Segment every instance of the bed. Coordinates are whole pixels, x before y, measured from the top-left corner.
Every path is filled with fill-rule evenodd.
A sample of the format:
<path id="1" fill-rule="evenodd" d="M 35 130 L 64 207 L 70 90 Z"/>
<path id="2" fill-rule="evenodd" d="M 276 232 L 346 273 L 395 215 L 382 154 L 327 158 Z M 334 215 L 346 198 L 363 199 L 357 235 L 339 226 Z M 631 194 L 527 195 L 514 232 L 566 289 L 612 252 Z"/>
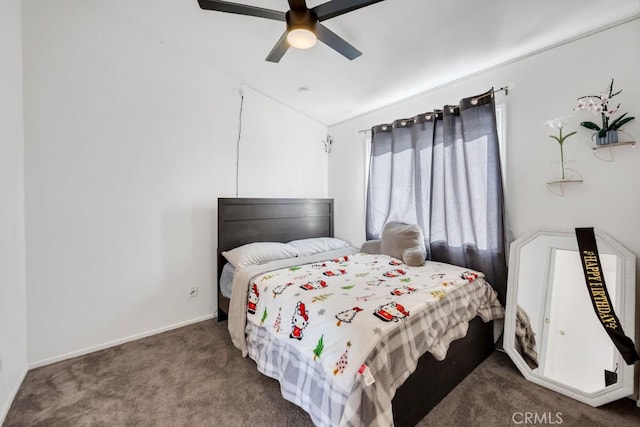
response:
<path id="1" fill-rule="evenodd" d="M 248 355 L 255 360 L 260 371 L 280 381 L 283 396 L 306 410 L 317 425 L 415 425 L 445 396 L 494 350 L 493 329 L 490 317 L 497 317 L 501 306 L 494 301 L 493 314 L 468 319 L 452 337 L 465 336 L 445 345 L 448 349 L 445 359 L 438 361 L 432 353 L 416 354 L 406 365 L 389 358 L 384 349 L 395 338 L 407 333 L 396 328 L 394 334 L 384 335 L 384 345 L 377 346 L 361 366 L 352 387 L 347 383 L 331 386 L 332 375 L 319 364 L 309 362 L 293 350 L 285 348 L 288 340 L 274 339 L 253 318 L 267 315 L 266 306 L 252 313 L 250 298 L 240 301 L 235 295 L 233 301 L 223 295 L 220 283 L 226 261 L 222 254 L 247 243 L 262 242 L 288 242 L 301 239 L 333 237 L 333 199 L 272 199 L 220 198 L 218 204 L 218 321 L 228 320 L 230 311 L 237 314 L 237 304 L 245 308 L 249 299 L 246 329 L 242 330 L 242 340 L 246 340 Z M 273 263 L 277 273 L 283 275 L 301 268 L 311 268 L 316 264 L 331 260 L 337 263 L 329 268 L 330 276 L 341 275 L 340 263 L 347 259 L 352 270 L 356 265 L 375 262 L 351 247 L 317 254 L 295 260 L 284 260 Z M 254 284 L 272 276 L 268 269 L 254 273 L 250 268 L 244 273 L 249 278 L 247 286 L 255 277 Z M 375 316 L 367 317 L 368 321 L 382 320 L 389 324 L 405 324 L 387 316 L 391 310 L 381 311 Z M 337 318 L 347 322 L 363 309 L 356 309 Z M 282 370 L 300 369 L 293 381 Z M 295 318 L 290 340 L 303 333 L 295 328 Z M 382 257 L 374 261 L 386 265 L 395 261 Z M 269 354 L 272 360 L 268 363 L 260 360 L 260 354 Z M 322 335 L 313 351 L 322 350 Z M 230 321 L 229 326 L 232 339 L 238 340 L 237 332 L 235 338 Z M 406 343 L 416 352 L 413 338 Z M 391 402 L 391 409 L 384 406 L 385 398 Z M 317 342 L 310 331 L 308 341 Z M 324 277 L 328 281 L 341 279 L 334 277 Z M 291 317 L 285 316 L 287 324 Z M 481 277 L 476 282 L 484 282 Z M 459 277 L 458 270 L 453 271 Z"/>

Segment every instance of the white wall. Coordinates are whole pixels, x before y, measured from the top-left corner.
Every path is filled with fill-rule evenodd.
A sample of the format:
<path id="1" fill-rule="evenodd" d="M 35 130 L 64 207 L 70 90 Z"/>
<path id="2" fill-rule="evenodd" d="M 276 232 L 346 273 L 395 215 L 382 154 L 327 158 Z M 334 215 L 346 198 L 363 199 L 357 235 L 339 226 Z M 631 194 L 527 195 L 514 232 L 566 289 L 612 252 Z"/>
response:
<path id="1" fill-rule="evenodd" d="M 0 425 L 3 420 L 26 372 L 27 365 L 26 298 L 25 267 L 24 198 L 24 147 L 22 106 L 23 102 L 22 93 L 21 13 L 19 0 L 0 0 Z"/>
<path id="2" fill-rule="evenodd" d="M 513 233 L 515 238 L 528 231 L 546 228 L 572 228 L 578 226 L 594 226 L 608 233 L 636 254 L 640 256 L 640 229 L 638 222 L 640 211 L 640 153 L 637 147 L 620 147 L 614 151 L 614 162 L 606 163 L 595 158 L 590 147 L 590 132 L 578 126 L 580 121 L 595 119 L 590 113 L 572 111 L 578 96 L 598 92 L 607 86 L 611 78 L 615 78 L 615 88 L 624 90 L 616 99 L 622 102 L 621 109 L 638 118 L 624 127 L 636 140 L 640 139 L 640 80 L 636 77 L 640 65 L 640 50 L 636 49 L 640 34 L 640 20 L 626 24 L 482 73 L 331 127 L 329 133 L 336 139 L 329 163 L 329 195 L 337 200 L 336 234 L 358 244 L 365 239 L 364 208 L 364 135 L 355 132 L 372 126 L 458 102 L 461 98 L 481 93 L 492 87 L 498 88 L 511 82 L 516 84 L 508 96 L 497 94 L 497 103 L 505 103 L 507 116 L 507 186 L 506 201 Z M 565 158 L 577 161 L 584 180 L 584 184 L 567 187 L 565 197 L 553 196 L 546 188 L 548 164 L 559 159 L 558 144 L 549 137 L 553 130 L 541 124 L 547 119 L 573 114 L 571 123 L 565 130 L 577 130 L 578 134 L 565 141 Z"/>
<path id="3" fill-rule="evenodd" d="M 24 80 L 28 336 L 28 360 L 33 367 L 171 327 L 210 317 L 215 311 L 216 198 L 235 196 L 236 155 L 241 83 L 110 14 L 77 1 L 23 3 Z M 328 128 L 245 87 L 245 96 L 240 147 L 239 196 L 291 196 L 325 197 L 327 193 L 327 159 L 321 144 Z M 199 298 L 189 298 L 190 287 L 199 286 Z"/>
<path id="4" fill-rule="evenodd" d="M 240 146 L 241 165 L 239 171 L 239 197 L 326 197 L 328 190 L 327 174 L 328 166 L 328 156 L 321 141 L 327 137 L 327 127 L 304 116 L 293 112 L 290 108 L 276 102 L 250 89 L 244 88 L 245 97 L 242 130 Z"/>

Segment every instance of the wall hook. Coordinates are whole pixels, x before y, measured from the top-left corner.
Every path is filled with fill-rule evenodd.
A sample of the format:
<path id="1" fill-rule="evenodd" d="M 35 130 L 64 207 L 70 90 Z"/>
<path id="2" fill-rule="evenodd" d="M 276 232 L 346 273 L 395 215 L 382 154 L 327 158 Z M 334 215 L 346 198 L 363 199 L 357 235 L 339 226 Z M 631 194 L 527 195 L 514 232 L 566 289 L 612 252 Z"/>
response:
<path id="1" fill-rule="evenodd" d="M 324 148 L 326 153 L 330 153 L 331 151 L 332 146 L 333 142 L 333 138 L 329 135 L 328 134 L 326 140 L 323 140 L 322 143 L 324 144 Z"/>

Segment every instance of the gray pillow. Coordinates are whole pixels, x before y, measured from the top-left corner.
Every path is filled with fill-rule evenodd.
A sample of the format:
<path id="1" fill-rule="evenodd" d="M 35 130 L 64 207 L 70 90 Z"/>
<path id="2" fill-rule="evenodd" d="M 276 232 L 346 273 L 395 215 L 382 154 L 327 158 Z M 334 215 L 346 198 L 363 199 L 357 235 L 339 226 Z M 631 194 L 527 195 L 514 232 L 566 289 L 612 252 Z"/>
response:
<path id="1" fill-rule="evenodd" d="M 380 252 L 398 259 L 402 259 L 407 266 L 418 266 L 422 264 L 426 257 L 426 251 L 422 231 L 418 225 L 399 222 L 388 222 L 383 229 L 380 248 Z"/>

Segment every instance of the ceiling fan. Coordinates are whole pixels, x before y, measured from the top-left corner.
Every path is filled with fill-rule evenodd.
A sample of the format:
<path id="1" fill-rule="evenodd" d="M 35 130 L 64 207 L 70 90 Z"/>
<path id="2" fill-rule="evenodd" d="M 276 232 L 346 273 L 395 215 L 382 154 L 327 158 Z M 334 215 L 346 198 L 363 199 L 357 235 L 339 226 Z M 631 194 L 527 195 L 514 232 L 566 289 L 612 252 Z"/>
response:
<path id="1" fill-rule="evenodd" d="M 290 11 L 283 12 L 259 7 L 217 0 L 198 0 L 201 9 L 218 11 L 259 17 L 286 22 L 286 30 L 266 58 L 270 62 L 279 62 L 290 46 L 302 49 L 313 47 L 318 39 L 347 58 L 352 60 L 363 54 L 360 51 L 325 26 L 320 22 L 384 0 L 332 0 L 309 9 L 306 4 L 305 0 L 288 0 Z"/>

